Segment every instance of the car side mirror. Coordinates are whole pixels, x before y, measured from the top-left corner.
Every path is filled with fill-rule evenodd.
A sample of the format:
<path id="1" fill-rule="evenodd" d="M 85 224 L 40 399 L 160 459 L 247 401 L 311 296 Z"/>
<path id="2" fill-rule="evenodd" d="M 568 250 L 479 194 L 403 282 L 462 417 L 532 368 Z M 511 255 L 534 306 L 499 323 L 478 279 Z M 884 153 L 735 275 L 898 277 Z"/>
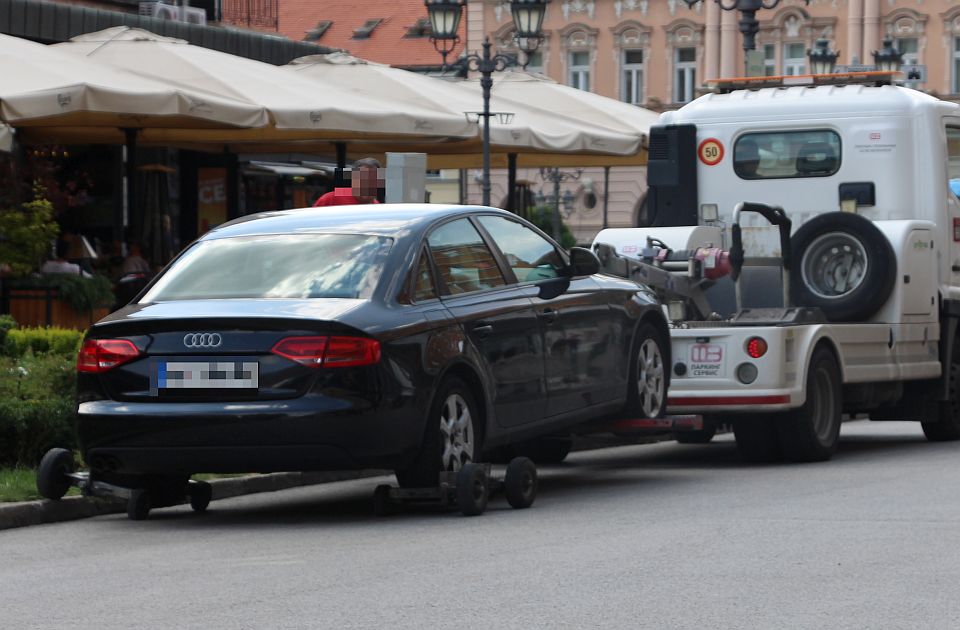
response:
<path id="1" fill-rule="evenodd" d="M 571 277 L 578 277 L 592 275 L 600 272 L 601 268 L 601 264 L 595 253 L 588 249 L 579 247 L 573 247 L 570 251 L 570 257 Z"/>
<path id="2" fill-rule="evenodd" d="M 570 287 L 570 278 L 566 276 L 561 276 L 552 278 L 539 282 L 537 286 L 539 287 L 538 298 L 545 300 L 549 300 L 557 297 L 565 292 Z"/>

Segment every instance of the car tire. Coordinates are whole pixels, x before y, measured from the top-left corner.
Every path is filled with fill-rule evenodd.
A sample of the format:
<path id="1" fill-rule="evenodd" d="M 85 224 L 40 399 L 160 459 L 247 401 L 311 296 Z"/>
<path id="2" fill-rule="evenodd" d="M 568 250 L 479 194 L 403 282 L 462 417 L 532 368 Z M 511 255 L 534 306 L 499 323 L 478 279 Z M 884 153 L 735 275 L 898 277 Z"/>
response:
<path id="1" fill-rule="evenodd" d="M 191 508 L 194 512 L 201 513 L 206 512 L 212 499 L 212 488 L 211 484 L 201 481 L 189 484 L 188 491 L 189 500 Z"/>
<path id="2" fill-rule="evenodd" d="M 710 442 L 714 437 L 718 429 L 718 422 L 714 417 L 708 416 L 703 416 L 703 429 L 690 431 L 679 431 L 674 434 L 674 437 L 677 442 L 683 444 L 705 444 Z"/>
<path id="3" fill-rule="evenodd" d="M 60 448 L 54 448 L 47 451 L 41 460 L 36 477 L 36 483 L 39 494 L 49 500 L 60 500 L 70 488 L 71 482 L 67 475 L 75 471 L 75 463 L 72 451 Z"/>
<path id="4" fill-rule="evenodd" d="M 960 353 L 960 348 L 955 348 L 953 354 L 949 368 L 948 381 L 948 400 L 940 402 L 938 406 L 938 416 L 936 420 L 921 423 L 922 429 L 927 439 L 934 442 L 953 441 L 960 439 Z"/>
<path id="5" fill-rule="evenodd" d="M 516 445 L 513 449 L 515 456 L 528 457 L 538 465 L 557 464 L 562 463 L 571 451 L 573 443 L 572 438 L 559 436 L 550 436 L 525 441 Z"/>
<path id="6" fill-rule="evenodd" d="M 885 304 L 893 289 L 896 280 L 897 264 L 893 248 L 883 233 L 868 219 L 857 214 L 842 212 L 831 212 L 816 216 L 802 225 L 791 238 L 792 258 L 790 273 L 791 300 L 794 305 L 819 308 L 830 321 L 838 322 L 861 321 L 870 318 Z"/>
<path id="7" fill-rule="evenodd" d="M 425 431 L 420 450 L 412 462 L 406 467 L 395 471 L 399 485 L 403 488 L 417 488 L 438 487 L 440 471 L 457 472 L 467 463 L 474 462 L 481 452 L 481 438 L 480 433 L 481 417 L 470 388 L 459 378 L 452 377 L 444 380 L 437 391 L 427 417 Z"/>
<path id="8" fill-rule="evenodd" d="M 776 420 L 770 414 L 749 414 L 735 418 L 732 423 L 737 448 L 744 462 L 753 464 L 774 463 L 782 461 L 783 457 L 777 432 Z"/>
<path id="9" fill-rule="evenodd" d="M 660 332 L 652 324 L 644 322 L 637 329 L 632 346 L 629 373 L 629 386 L 626 411 L 635 417 L 658 418 L 666 414 L 667 392 L 669 381 L 669 373 L 667 362 L 666 342 Z"/>
<path id="10" fill-rule="evenodd" d="M 799 462 L 825 461 L 831 458 L 837 447 L 842 419 L 842 395 L 840 370 L 833 353 L 825 345 L 819 345 L 814 350 L 808 367 L 806 381 L 806 401 L 800 408 L 778 415 L 777 430 L 783 454 L 788 461 Z"/>
<path id="11" fill-rule="evenodd" d="M 129 519 L 138 521 L 147 519 L 153 506 L 149 490 L 138 488 L 132 490 L 127 502 L 127 514 Z"/>
<path id="12" fill-rule="evenodd" d="M 457 473 L 455 494 L 458 507 L 464 516 L 476 516 L 481 514 L 485 511 L 489 497 L 489 489 L 487 475 L 483 466 L 468 461 Z"/>

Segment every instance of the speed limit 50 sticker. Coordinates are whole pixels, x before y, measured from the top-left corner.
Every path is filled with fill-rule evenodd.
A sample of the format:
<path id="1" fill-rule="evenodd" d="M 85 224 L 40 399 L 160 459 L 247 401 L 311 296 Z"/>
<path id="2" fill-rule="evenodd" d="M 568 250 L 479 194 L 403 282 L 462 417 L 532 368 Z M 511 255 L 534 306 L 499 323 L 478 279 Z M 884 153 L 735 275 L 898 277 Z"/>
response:
<path id="1" fill-rule="evenodd" d="M 704 140 L 699 144 L 698 151 L 698 156 L 701 162 L 708 166 L 713 166 L 717 164 L 723 159 L 724 153 L 724 148 L 722 143 L 718 140 L 714 138 L 709 138 Z"/>

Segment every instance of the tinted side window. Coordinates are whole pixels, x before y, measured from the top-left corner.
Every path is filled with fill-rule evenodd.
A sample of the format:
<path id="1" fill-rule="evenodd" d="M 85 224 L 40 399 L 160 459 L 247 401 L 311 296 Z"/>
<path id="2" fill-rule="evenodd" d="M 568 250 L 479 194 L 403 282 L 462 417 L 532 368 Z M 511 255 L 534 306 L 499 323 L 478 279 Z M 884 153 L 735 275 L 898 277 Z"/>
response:
<path id="1" fill-rule="evenodd" d="M 841 163 L 841 141 L 839 135 L 831 130 L 755 133 L 745 134 L 737 139 L 734 148 L 734 171 L 741 179 L 761 179 L 799 178 L 831 176 L 838 171 Z"/>
<path id="2" fill-rule="evenodd" d="M 505 285 L 505 281 L 492 254 L 485 244 L 476 228 L 466 219 L 459 219 L 440 226 L 428 237 L 428 244 L 438 271 L 446 284 L 451 294 L 458 294 Z"/>
<path id="3" fill-rule="evenodd" d="M 437 298 L 438 294 L 435 285 L 432 272 L 426 252 L 422 252 L 415 272 L 413 298 L 414 301 L 424 301 Z"/>
<path id="4" fill-rule="evenodd" d="M 480 216 L 479 221 L 488 232 L 504 255 L 519 282 L 525 282 L 558 277 L 565 265 L 555 246 L 534 231 L 519 223 L 501 217 L 489 216 Z"/>

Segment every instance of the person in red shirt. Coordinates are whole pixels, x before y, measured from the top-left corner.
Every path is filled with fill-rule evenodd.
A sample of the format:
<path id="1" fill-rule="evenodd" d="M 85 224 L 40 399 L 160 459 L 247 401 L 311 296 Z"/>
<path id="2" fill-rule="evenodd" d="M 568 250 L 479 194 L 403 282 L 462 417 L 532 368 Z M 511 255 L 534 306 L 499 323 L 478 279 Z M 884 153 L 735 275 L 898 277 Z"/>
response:
<path id="1" fill-rule="evenodd" d="M 384 186 L 384 178 L 379 161 L 373 158 L 364 158 L 354 162 L 351 171 L 351 187 L 339 187 L 320 196 L 313 205 L 314 207 L 361 204 L 379 203 L 376 197 L 379 188 Z"/>

